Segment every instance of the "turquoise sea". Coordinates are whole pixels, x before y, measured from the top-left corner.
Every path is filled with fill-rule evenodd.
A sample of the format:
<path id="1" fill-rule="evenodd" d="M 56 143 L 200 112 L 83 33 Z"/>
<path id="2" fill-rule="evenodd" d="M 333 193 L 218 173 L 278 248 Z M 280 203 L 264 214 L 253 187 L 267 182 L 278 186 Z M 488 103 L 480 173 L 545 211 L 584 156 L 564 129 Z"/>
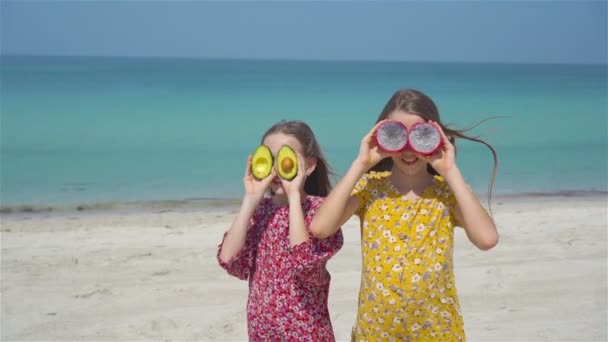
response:
<path id="1" fill-rule="evenodd" d="M 357 154 L 360 139 L 373 125 L 380 111 L 393 92 L 400 88 L 416 88 L 432 96 L 441 111 L 443 121 L 455 127 L 465 127 L 491 116 L 506 116 L 485 123 L 473 131 L 498 149 L 499 170 L 494 189 L 495 194 L 606 192 L 608 148 L 607 65 L 505 64 L 307 61 L 273 61 L 132 58 L 2 56 L 0 60 L 1 174 L 0 200 L 3 211 L 107 205 L 113 203 L 206 203 L 241 198 L 245 159 L 257 145 L 265 129 L 280 119 L 298 119 L 309 122 L 339 178 Z M 467 142 L 458 142 L 458 164 L 474 190 L 485 195 L 492 168 L 491 154 L 483 147 Z"/>

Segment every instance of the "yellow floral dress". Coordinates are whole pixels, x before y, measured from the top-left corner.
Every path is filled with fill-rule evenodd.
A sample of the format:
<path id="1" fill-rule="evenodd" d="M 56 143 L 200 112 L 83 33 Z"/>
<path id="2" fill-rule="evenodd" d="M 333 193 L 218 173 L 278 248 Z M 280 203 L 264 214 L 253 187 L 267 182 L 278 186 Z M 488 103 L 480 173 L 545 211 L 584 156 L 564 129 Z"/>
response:
<path id="1" fill-rule="evenodd" d="M 441 177 L 434 177 L 434 184 L 426 188 L 421 198 L 417 200 L 410 200 L 403 197 L 390 181 L 390 172 L 380 173 L 370 172 L 362 177 L 353 192 L 359 200 L 360 208 L 357 213 L 361 220 L 362 262 L 362 272 L 357 320 L 352 332 L 355 341 L 465 341 L 463 323 L 456 291 L 453 269 L 453 230 L 455 226 L 455 199 L 448 186 Z"/>

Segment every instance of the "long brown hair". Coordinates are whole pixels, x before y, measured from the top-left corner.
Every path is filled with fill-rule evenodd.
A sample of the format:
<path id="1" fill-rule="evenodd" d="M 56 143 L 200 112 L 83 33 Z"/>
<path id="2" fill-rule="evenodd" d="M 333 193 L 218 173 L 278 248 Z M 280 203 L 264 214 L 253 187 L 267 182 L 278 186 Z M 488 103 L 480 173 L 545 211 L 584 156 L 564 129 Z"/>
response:
<path id="1" fill-rule="evenodd" d="M 452 129 L 445 126 L 441 123 L 439 112 L 437 107 L 430 97 L 417 90 L 411 89 L 400 89 L 392 96 L 380 114 L 376 122 L 386 119 L 392 113 L 398 110 L 418 115 L 427 121 L 434 121 L 440 125 L 450 141 L 456 149 L 455 139 L 460 138 L 480 143 L 486 146 L 491 152 L 493 156 L 494 162 L 493 172 L 488 185 L 488 204 L 489 206 L 493 187 L 497 172 L 498 162 L 497 154 L 494 148 L 488 143 L 476 137 L 465 135 L 464 133 L 472 129 L 488 119 L 479 122 L 468 128 L 462 129 Z M 369 170 L 376 171 L 387 171 L 392 169 L 393 163 L 391 157 L 384 159 Z M 428 172 L 434 175 L 439 175 L 430 165 L 427 165 Z"/>
<path id="2" fill-rule="evenodd" d="M 262 143 L 266 137 L 272 134 L 279 133 L 293 136 L 299 141 L 303 148 L 304 157 L 309 158 L 315 158 L 317 162 L 314 170 L 306 179 L 304 189 L 307 194 L 318 196 L 327 196 L 331 190 L 330 175 L 333 174 L 329 165 L 325 158 L 312 130 L 307 124 L 301 121 L 287 121 L 283 120 L 270 127 L 263 136 Z"/>

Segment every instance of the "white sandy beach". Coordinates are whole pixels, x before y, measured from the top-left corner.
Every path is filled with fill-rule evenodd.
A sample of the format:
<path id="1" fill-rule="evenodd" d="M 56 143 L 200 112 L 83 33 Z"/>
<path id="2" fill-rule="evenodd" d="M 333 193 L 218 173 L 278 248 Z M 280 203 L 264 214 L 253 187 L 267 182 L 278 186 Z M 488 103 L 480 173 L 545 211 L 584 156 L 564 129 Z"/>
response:
<path id="1" fill-rule="evenodd" d="M 47 341 L 102 340 L 108 341 L 153 340 L 243 341 L 247 339 L 245 305 L 247 298 L 247 283 L 227 275 L 218 265 L 216 259 L 217 245 L 235 215 L 232 210 L 214 209 L 214 212 L 165 210 L 157 212 L 80 212 L 57 214 L 2 214 L 1 294 L 2 298 L 1 341 L 43 340 Z M 607 341 L 607 238 L 608 212 L 606 195 L 581 197 L 559 197 L 497 198 L 493 207 L 501 238 L 497 248 L 486 252 L 479 251 L 469 243 L 461 229 L 457 232 L 455 258 L 457 283 L 468 341 Z M 337 339 L 347 341 L 356 313 L 360 266 L 358 219 L 353 217 L 344 227 L 345 246 L 329 264 L 331 274 L 330 309 Z"/>

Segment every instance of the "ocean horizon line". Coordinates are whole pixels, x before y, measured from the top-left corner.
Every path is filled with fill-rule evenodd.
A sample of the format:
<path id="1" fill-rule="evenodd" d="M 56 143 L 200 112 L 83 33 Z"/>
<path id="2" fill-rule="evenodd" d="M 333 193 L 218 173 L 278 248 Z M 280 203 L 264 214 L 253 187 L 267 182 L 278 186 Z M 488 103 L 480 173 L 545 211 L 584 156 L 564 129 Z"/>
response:
<path id="1" fill-rule="evenodd" d="M 260 62 L 289 62 L 332 63 L 375 63 L 398 64 L 442 64 L 465 65 L 469 64 L 496 65 L 519 65 L 523 66 L 528 65 L 535 66 L 539 65 L 566 66 L 608 66 L 608 60 L 604 63 L 576 63 L 554 62 L 513 61 L 451 61 L 447 60 L 443 61 L 439 60 L 394 60 L 386 59 L 382 60 L 366 59 L 311 59 L 289 58 L 268 58 L 238 57 L 185 56 L 151 56 L 129 55 L 88 55 L 84 54 L 80 55 L 55 54 L 51 55 L 47 54 L 12 54 L 0 53 L 0 58 L 4 57 L 15 58 L 70 58 L 113 59 L 120 60 L 137 59 L 160 60 L 180 60 L 203 61 L 227 61 Z"/>

